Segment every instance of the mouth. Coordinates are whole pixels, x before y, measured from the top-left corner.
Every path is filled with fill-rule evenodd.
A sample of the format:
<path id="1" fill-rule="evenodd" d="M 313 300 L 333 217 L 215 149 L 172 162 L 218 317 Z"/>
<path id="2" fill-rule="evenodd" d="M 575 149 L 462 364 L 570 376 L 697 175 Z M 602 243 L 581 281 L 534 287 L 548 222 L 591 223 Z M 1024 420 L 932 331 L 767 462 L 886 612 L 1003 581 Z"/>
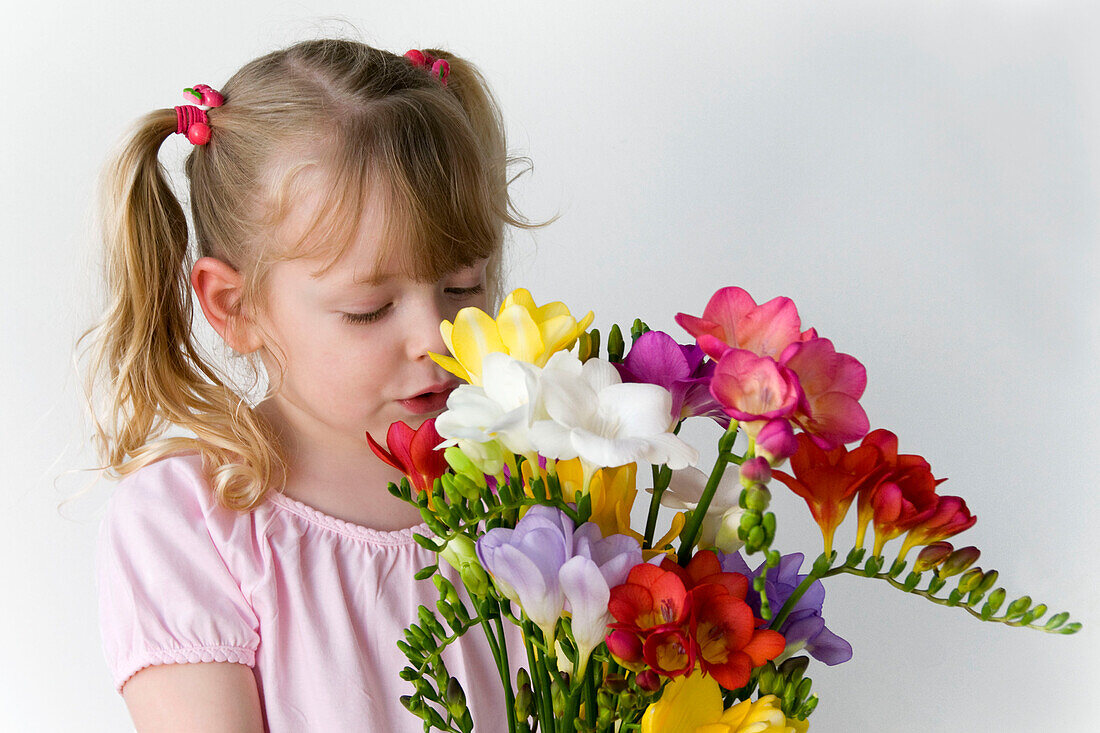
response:
<path id="1" fill-rule="evenodd" d="M 454 382 L 446 382 L 429 387 L 425 392 L 398 401 L 404 408 L 413 414 L 420 415 L 440 412 L 446 408 L 446 403 L 450 394 L 458 385 Z"/>

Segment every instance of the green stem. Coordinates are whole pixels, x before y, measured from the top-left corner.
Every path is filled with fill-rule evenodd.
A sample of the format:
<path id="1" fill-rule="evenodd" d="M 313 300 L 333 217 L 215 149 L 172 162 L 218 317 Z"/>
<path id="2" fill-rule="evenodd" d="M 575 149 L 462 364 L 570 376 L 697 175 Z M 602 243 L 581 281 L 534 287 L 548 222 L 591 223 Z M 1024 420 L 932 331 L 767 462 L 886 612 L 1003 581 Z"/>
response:
<path id="1" fill-rule="evenodd" d="M 662 495 L 667 488 L 671 477 L 671 470 L 664 466 L 652 466 L 653 489 L 647 518 L 643 548 L 650 548 L 654 537 Z"/>
<path id="2" fill-rule="evenodd" d="M 595 688 L 596 688 L 595 677 L 597 664 L 590 664 L 585 676 L 584 685 L 585 706 L 586 720 L 589 726 L 594 729 L 597 719 L 597 712 Z"/>
<path id="3" fill-rule="evenodd" d="M 768 627 L 774 630 L 778 630 L 782 625 L 793 610 L 797 603 L 815 581 L 819 580 L 821 576 L 817 576 L 812 570 L 810 574 L 806 576 L 793 593 L 789 596 L 779 612 Z M 763 572 L 767 572 L 766 566 Z"/>
<path id="4" fill-rule="evenodd" d="M 894 587 L 907 592 L 913 595 L 917 595 L 939 605 L 961 608 L 974 617 L 980 620 L 1000 623 L 1010 626 L 1030 628 L 1048 633 L 1062 633 L 1060 629 L 1047 629 L 1043 623 L 1028 623 L 1024 623 L 1019 619 L 1010 620 L 1005 616 L 993 616 L 987 619 L 983 619 L 979 610 L 975 610 L 963 600 L 954 604 L 947 598 L 936 597 L 933 592 L 923 589 L 906 590 L 904 582 L 891 578 L 888 571 L 873 575 L 869 577 L 884 580 Z M 863 570 L 847 566 L 839 566 L 826 573 L 823 577 L 829 577 L 842 573 L 846 573 L 868 578 Z"/>
<path id="5" fill-rule="evenodd" d="M 524 640 L 535 691 L 540 693 L 537 698 L 539 725 L 539 730 L 545 731 L 555 729 L 546 726 L 552 726 L 555 719 L 553 712 L 553 703 L 549 676 L 541 659 L 537 657 L 532 641 L 534 630 L 534 624 L 525 618 L 523 619 Z"/>
<path id="6" fill-rule="evenodd" d="M 500 639 L 494 643 L 492 630 L 483 618 L 482 624 L 485 634 L 490 640 L 490 646 L 493 650 L 504 690 L 509 733 L 516 733 L 517 723 L 515 716 L 515 699 L 511 684 L 510 671 L 506 640 L 499 610 L 492 615 Z"/>
<path id="7" fill-rule="evenodd" d="M 678 555 L 678 561 L 681 566 L 686 566 L 691 557 L 694 546 L 702 524 L 726 467 L 730 461 L 730 451 L 736 438 L 738 422 L 732 421 L 726 433 L 720 438 L 718 446 L 718 455 L 705 488 L 698 504 L 691 513 L 687 523 L 680 536 L 681 543 Z"/>

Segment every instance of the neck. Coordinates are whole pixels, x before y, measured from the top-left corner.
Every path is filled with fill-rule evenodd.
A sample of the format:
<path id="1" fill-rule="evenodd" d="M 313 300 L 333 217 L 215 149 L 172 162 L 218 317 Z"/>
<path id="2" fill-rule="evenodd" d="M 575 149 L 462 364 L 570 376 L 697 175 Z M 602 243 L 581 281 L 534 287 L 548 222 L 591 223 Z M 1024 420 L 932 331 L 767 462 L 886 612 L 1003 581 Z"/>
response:
<path id="1" fill-rule="evenodd" d="M 422 520 L 416 508 L 392 496 L 387 490 L 388 483 L 401 481 L 402 474 L 378 459 L 371 450 L 365 439 L 357 443 L 332 441 L 331 435 L 322 440 L 308 425 L 294 419 L 292 409 L 270 398 L 259 405 L 256 411 L 275 428 L 286 459 L 286 472 L 282 490 L 285 495 L 333 517 L 355 524 L 383 531 L 402 529 L 418 525 Z"/>

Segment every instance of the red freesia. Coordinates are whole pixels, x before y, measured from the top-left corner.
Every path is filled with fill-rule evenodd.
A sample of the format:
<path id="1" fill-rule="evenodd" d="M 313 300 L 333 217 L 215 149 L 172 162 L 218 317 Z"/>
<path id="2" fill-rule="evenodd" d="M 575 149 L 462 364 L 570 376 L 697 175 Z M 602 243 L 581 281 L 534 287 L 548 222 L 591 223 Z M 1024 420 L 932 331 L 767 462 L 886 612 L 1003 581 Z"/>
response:
<path id="1" fill-rule="evenodd" d="M 844 519 L 857 491 L 870 479 L 874 478 L 874 470 L 878 466 L 879 450 L 871 444 L 849 451 L 842 445 L 825 452 L 807 434 L 798 434 L 799 449 L 791 456 L 790 463 L 793 476 L 778 470 L 773 470 L 773 476 L 805 500 L 823 535 L 825 554 L 831 553 L 833 536 L 837 527 Z"/>
<path id="2" fill-rule="evenodd" d="M 935 506 L 924 513 L 911 529 L 904 542 L 899 556 L 903 558 L 911 547 L 929 544 L 949 538 L 971 527 L 976 521 L 976 517 L 971 514 L 964 500 L 955 496 L 940 496 Z"/>
<path id="3" fill-rule="evenodd" d="M 435 480 L 444 474 L 449 468 L 442 451 L 434 450 L 443 440 L 435 428 L 435 417 L 427 420 L 415 430 L 401 421 L 393 422 L 388 429 L 386 439 L 388 451 L 377 443 L 368 432 L 366 436 L 372 450 L 378 458 L 407 476 L 417 492 L 430 491 Z"/>
<path id="4" fill-rule="evenodd" d="M 863 485 L 858 498 L 858 524 L 856 546 L 862 548 L 868 524 L 873 520 L 875 528 L 874 554 L 879 555 L 886 542 L 899 536 L 926 519 L 937 504 L 936 486 L 947 479 L 934 479 L 929 464 L 922 456 L 908 454 L 898 455 L 898 437 L 889 430 L 877 429 L 867 435 L 861 443 L 861 447 L 872 446 L 878 451 L 878 462 L 874 470 L 874 477 Z"/>
<path id="5" fill-rule="evenodd" d="M 647 563 L 636 565 L 629 573 L 625 583 L 611 589 L 608 609 L 618 623 L 615 627 L 641 633 L 662 626 L 684 624 L 690 609 L 690 600 L 683 582 L 678 574 Z"/>
<path id="6" fill-rule="evenodd" d="M 790 343 L 816 337 L 815 330 L 800 331 L 800 319 L 795 304 L 787 297 L 777 297 L 759 306 L 743 288 L 727 287 L 719 290 L 711 297 L 700 318 L 681 313 L 675 317 L 676 322 L 695 338 L 699 346 L 713 359 L 718 360 L 730 349 L 744 349 L 759 355 L 778 359 L 779 355 Z"/>
<path id="7" fill-rule="evenodd" d="M 643 564 L 631 570 L 626 583 L 611 590 L 609 610 L 616 620 L 607 639 L 608 649 L 628 666 L 640 671 L 643 662 L 650 670 L 667 677 L 689 674 L 699 662 L 700 667 L 728 689 L 735 689 L 747 683 L 753 669 L 782 653 L 786 641 L 778 632 L 756 628 L 760 623 L 744 600 L 749 586 L 748 580 L 739 573 L 724 572 L 715 553 L 704 551 L 696 554 L 685 569 L 666 557 L 658 566 Z"/>
<path id="8" fill-rule="evenodd" d="M 793 371 L 779 364 L 769 356 L 758 356 L 752 352 L 740 349 L 729 349 L 719 360 L 711 380 L 710 389 L 712 396 L 720 403 L 727 414 L 740 421 L 752 421 L 791 417 L 803 397 L 797 377 Z"/>

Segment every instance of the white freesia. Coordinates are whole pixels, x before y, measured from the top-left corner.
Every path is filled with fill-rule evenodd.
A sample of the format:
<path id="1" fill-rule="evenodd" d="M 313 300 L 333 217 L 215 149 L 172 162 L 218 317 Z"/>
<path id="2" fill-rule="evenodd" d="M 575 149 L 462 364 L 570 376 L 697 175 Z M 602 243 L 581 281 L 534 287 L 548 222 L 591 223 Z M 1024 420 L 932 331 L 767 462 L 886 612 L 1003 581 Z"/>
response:
<path id="1" fill-rule="evenodd" d="M 726 472 L 718 485 L 700 529 L 698 544 L 701 548 L 714 547 L 726 553 L 734 552 L 745 544 L 736 535 L 744 511 L 739 505 L 741 486 L 737 472 Z M 662 494 L 661 505 L 678 510 L 695 510 L 701 498 L 709 477 L 697 468 L 688 468 L 673 471 L 668 488 Z"/>
<path id="2" fill-rule="evenodd" d="M 638 462 L 669 465 L 672 469 L 682 469 L 698 461 L 698 452 L 669 431 L 668 415 L 671 409 L 671 394 L 656 384 L 623 383 L 615 367 L 605 360 L 594 358 L 584 362 L 579 372 L 571 365 L 567 368 L 563 356 L 561 363 L 543 371 L 540 382 L 542 404 L 548 419 L 535 419 L 530 430 L 531 441 L 541 455 L 558 460 L 566 460 L 579 457 L 584 468 L 586 487 L 588 479 L 597 468 L 618 466 Z"/>
<path id="3" fill-rule="evenodd" d="M 447 403 L 448 409 L 437 418 L 436 429 L 445 440 L 441 447 L 456 445 L 465 453 L 469 450 L 478 451 L 477 445 L 497 441 L 506 449 L 534 461 L 536 451 L 529 438 L 529 428 L 535 417 L 544 417 L 539 396 L 541 369 L 503 353 L 495 352 L 486 355 L 482 362 L 482 386 L 462 384 L 449 396 Z"/>

